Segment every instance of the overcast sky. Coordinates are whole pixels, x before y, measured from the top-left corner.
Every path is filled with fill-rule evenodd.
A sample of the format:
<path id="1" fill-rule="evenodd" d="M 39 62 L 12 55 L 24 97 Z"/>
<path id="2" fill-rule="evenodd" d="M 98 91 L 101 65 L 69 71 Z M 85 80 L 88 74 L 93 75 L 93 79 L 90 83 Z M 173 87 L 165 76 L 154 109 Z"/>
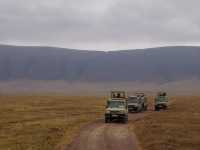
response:
<path id="1" fill-rule="evenodd" d="M 0 0 L 0 43 L 3 44 L 28 45 L 39 45 L 56 46 L 69 48 L 86 49 L 100 49 L 104 50 L 121 49 L 142 48 L 158 46 L 173 45 L 200 45 L 200 0 Z"/>

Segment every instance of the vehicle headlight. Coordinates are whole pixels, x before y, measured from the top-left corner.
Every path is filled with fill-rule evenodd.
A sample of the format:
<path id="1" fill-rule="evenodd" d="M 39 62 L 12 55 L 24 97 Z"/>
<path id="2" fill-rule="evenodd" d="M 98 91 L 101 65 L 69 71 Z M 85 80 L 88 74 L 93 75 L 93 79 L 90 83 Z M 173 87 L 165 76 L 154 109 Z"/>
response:
<path id="1" fill-rule="evenodd" d="M 126 112 L 123 110 L 121 110 L 120 113 L 122 113 L 122 114 Z"/>

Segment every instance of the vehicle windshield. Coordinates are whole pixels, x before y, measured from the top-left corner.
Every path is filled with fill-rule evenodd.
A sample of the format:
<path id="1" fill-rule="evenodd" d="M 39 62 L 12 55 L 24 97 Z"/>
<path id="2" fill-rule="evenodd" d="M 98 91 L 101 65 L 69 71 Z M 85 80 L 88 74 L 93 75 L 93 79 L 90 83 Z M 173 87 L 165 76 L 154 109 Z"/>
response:
<path id="1" fill-rule="evenodd" d="M 114 101 L 108 101 L 108 103 L 107 107 L 110 108 L 124 108 L 125 106 L 125 102 L 121 101 L 116 101 L 118 100 Z"/>
<path id="2" fill-rule="evenodd" d="M 129 103 L 137 103 L 138 101 L 137 97 L 130 97 L 128 100 Z"/>

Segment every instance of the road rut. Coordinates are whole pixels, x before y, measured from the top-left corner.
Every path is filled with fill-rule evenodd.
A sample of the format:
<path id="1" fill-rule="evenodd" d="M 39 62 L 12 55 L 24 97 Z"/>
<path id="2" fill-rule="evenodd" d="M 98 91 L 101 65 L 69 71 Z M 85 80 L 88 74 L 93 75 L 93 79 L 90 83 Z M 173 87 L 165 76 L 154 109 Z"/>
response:
<path id="1" fill-rule="evenodd" d="M 79 136 L 69 145 L 67 147 L 65 150 L 140 150 L 138 142 L 134 134 L 128 130 L 128 124 L 114 123 L 105 124 L 103 120 L 101 120 L 87 126 L 81 131 Z M 129 114 L 129 121 L 135 121 L 143 118 L 146 114 L 147 113 L 132 113 L 134 114 Z"/>

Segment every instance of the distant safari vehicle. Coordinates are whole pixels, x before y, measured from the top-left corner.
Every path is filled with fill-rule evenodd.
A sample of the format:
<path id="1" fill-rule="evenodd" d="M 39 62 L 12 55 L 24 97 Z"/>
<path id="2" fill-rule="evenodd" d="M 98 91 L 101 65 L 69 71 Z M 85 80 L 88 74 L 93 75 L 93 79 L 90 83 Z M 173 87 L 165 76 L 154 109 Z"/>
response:
<path id="1" fill-rule="evenodd" d="M 161 109 L 167 109 L 168 105 L 168 100 L 167 93 L 165 92 L 159 92 L 156 97 L 155 100 L 155 111 L 159 111 Z"/>
<path id="2" fill-rule="evenodd" d="M 105 116 L 105 123 L 108 123 L 113 121 L 114 120 L 118 120 L 124 122 L 122 123 L 126 123 L 128 120 L 128 107 L 127 102 L 126 95 L 124 91 L 112 91 L 111 94 L 111 96 L 107 101 Z"/>
<path id="3" fill-rule="evenodd" d="M 143 107 L 142 109 L 142 105 L 141 100 L 140 102 L 137 96 L 129 96 L 128 99 L 128 111 L 131 112 L 138 112 L 142 111 Z"/>
<path id="4" fill-rule="evenodd" d="M 144 93 L 136 93 L 136 95 L 134 96 L 129 96 L 128 99 L 128 108 L 129 112 L 140 112 L 146 110 L 147 110 L 148 105 L 147 103 L 147 99 Z"/>
<path id="5" fill-rule="evenodd" d="M 142 106 L 142 108 L 145 112 L 147 110 L 148 106 L 147 96 L 143 93 L 139 92 L 141 93 L 136 93 L 136 94 L 138 98 L 140 102 L 141 100 Z"/>

